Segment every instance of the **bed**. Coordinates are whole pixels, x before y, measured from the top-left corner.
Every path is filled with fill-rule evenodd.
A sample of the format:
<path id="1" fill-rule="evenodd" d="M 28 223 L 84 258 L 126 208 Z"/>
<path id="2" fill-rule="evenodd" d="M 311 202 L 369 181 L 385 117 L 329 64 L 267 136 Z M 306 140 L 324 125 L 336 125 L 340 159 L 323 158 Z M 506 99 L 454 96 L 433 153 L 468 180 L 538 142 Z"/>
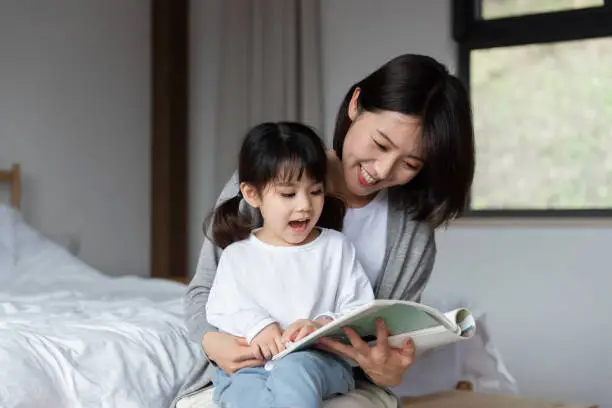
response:
<path id="1" fill-rule="evenodd" d="M 0 171 L 0 181 L 9 184 L 10 205 L 0 203 L 0 368 L 0 408 L 56 407 L 139 408 L 167 408 L 183 383 L 196 359 L 203 357 L 199 345 L 189 342 L 183 320 L 182 298 L 186 285 L 174 281 L 127 276 L 114 279 L 94 269 L 30 226 L 20 214 L 21 198 L 20 166 L 15 164 L 10 170 Z M 419 395 L 455 387 L 489 392 L 516 393 L 515 383 L 490 339 L 485 314 L 477 312 L 479 329 L 474 339 L 430 354 L 415 362 L 406 375 L 405 385 L 394 390 L 400 395 Z M 441 309 L 465 305 L 465 301 L 445 294 L 426 294 L 423 301 Z M 206 392 L 198 401 L 183 400 L 180 406 L 194 408 L 213 407 Z"/>
<path id="2" fill-rule="evenodd" d="M 0 368 L 0 408 L 47 407 L 154 407 L 167 408 L 201 351 L 194 343 L 189 342 L 183 322 L 182 296 L 186 287 L 182 284 L 171 281 L 133 277 L 112 278 L 90 267 L 61 246 L 46 238 L 24 221 L 19 210 L 21 204 L 20 167 L 16 164 L 9 170 L 0 171 L 0 181 L 10 184 L 10 205 L 0 203 Z"/>

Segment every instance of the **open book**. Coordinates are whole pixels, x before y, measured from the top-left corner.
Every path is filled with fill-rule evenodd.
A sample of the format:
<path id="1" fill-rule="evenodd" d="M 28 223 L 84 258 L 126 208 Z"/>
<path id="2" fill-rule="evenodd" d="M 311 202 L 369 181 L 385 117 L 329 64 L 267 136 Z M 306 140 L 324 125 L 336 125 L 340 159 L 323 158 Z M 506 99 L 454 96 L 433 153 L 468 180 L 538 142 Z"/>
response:
<path id="1" fill-rule="evenodd" d="M 286 349 L 274 356 L 272 360 L 277 360 L 294 351 L 313 347 L 319 338 L 326 337 L 333 338 L 351 344 L 341 328 L 350 326 L 366 342 L 374 344 L 376 340 L 376 318 L 383 318 L 390 333 L 389 338 L 390 347 L 402 348 L 406 337 L 412 338 L 415 345 L 415 355 L 419 356 L 428 350 L 472 337 L 476 328 L 475 320 L 470 311 L 463 308 L 443 313 L 429 306 L 417 302 L 394 300 L 376 300 L 352 311 L 312 333 L 299 341 L 287 345 Z"/>

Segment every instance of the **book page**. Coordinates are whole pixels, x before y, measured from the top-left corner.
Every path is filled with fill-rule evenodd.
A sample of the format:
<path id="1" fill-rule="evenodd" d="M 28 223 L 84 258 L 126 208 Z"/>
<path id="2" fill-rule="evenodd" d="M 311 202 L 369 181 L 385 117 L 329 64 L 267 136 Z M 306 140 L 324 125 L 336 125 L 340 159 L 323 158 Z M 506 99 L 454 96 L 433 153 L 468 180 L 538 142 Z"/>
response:
<path id="1" fill-rule="evenodd" d="M 390 333 L 390 335 L 394 335 L 432 327 L 439 326 L 439 322 L 426 312 L 418 308 L 403 304 L 397 304 L 365 312 L 354 319 L 350 319 L 346 325 L 354 329 L 366 342 L 376 338 L 376 326 L 375 322 L 378 317 L 383 318 Z M 325 336 L 348 342 L 341 328 L 336 328 L 325 334 Z"/>

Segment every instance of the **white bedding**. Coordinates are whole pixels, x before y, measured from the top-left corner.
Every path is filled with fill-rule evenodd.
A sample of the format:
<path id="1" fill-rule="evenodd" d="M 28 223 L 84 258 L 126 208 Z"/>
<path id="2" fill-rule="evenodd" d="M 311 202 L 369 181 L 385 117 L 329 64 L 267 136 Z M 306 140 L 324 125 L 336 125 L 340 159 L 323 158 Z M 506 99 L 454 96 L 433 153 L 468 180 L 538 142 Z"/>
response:
<path id="1" fill-rule="evenodd" d="M 182 296 L 186 286 L 172 282 L 132 277 L 110 278 L 93 269 L 25 224 L 18 215 L 7 207 L 0 205 L 0 408 L 75 408 L 80 407 L 167 408 L 201 351 L 197 345 L 188 341 L 183 321 Z M 453 387 L 458 379 L 470 380 L 480 392 L 515 392 L 515 383 L 490 339 L 485 314 L 480 314 L 476 339 L 438 351 L 417 361 L 407 374 L 403 385 L 394 390 L 401 395 L 415 395 Z M 424 301 L 442 309 L 456 306 L 452 296 L 438 294 L 434 297 L 426 296 Z"/>
<path id="2" fill-rule="evenodd" d="M 188 340 L 182 317 L 182 296 L 186 286 L 172 282 L 131 277 L 110 278 L 93 269 L 43 237 L 27 225 L 14 213 L 2 206 L 0 216 L 0 408 L 52 407 L 148 407 L 167 408 L 201 350 Z"/>

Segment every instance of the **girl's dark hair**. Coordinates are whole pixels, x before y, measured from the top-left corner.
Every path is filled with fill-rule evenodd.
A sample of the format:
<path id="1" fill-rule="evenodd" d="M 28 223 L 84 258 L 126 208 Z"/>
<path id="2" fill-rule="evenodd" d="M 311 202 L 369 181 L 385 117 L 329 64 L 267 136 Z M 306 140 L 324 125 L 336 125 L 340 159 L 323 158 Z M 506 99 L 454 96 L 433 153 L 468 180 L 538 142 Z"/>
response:
<path id="1" fill-rule="evenodd" d="M 263 123 L 254 127 L 247 133 L 240 150 L 238 169 L 238 183 L 248 183 L 260 192 L 270 183 L 294 180 L 300 180 L 304 174 L 317 182 L 325 183 L 327 171 L 327 157 L 324 144 L 314 131 L 306 125 L 293 122 L 279 122 L 277 123 Z M 217 206 L 206 219 L 204 227 L 204 231 L 208 238 L 218 246 L 224 248 L 232 243 L 248 237 L 255 225 L 255 220 L 248 212 L 240 211 L 240 202 L 242 198 L 239 194 Z M 317 226 L 341 230 L 346 209 L 345 203 L 337 197 L 326 195 L 323 210 Z M 208 237 L 209 226 L 213 235 Z"/>
<path id="2" fill-rule="evenodd" d="M 360 89 L 358 100 L 358 111 L 392 111 L 420 117 L 422 127 L 422 144 L 425 162 L 417 176 L 405 185 L 391 188 L 399 193 L 401 207 L 412 209 L 415 220 L 428 220 L 436 227 L 462 214 L 467 204 L 475 169 L 474 137 L 471 107 L 467 91 L 459 79 L 449 73 L 445 66 L 428 56 L 405 54 L 392 59 L 365 78 L 352 86 L 347 93 L 337 115 L 334 134 L 333 146 L 337 156 L 341 159 L 346 135 L 352 123 L 348 115 L 349 103 L 356 88 Z"/>

